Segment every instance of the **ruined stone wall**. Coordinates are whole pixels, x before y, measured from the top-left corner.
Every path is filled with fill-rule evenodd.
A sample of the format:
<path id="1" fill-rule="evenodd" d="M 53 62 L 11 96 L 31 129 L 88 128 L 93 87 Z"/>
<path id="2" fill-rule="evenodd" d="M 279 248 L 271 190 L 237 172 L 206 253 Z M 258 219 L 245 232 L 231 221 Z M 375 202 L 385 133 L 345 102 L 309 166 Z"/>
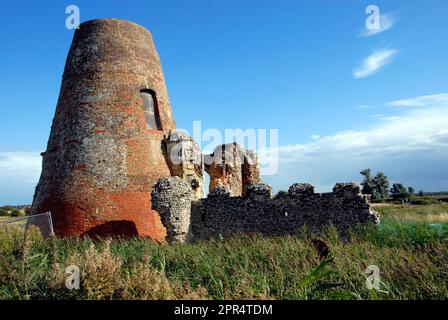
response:
<path id="1" fill-rule="evenodd" d="M 191 239 L 192 234 L 190 231 L 190 222 L 191 202 L 193 198 L 193 193 L 190 184 L 181 178 L 176 176 L 177 177 L 169 177 L 161 179 L 156 184 L 152 193 L 152 202 L 153 208 L 159 212 L 163 224 L 167 231 L 167 235 L 166 240 L 170 242 L 178 242 L 182 243 Z"/>
<path id="2" fill-rule="evenodd" d="M 150 192 L 159 178 L 169 176 L 170 172 L 162 142 L 165 135 L 176 128 L 159 59 L 150 32 L 137 24 L 117 19 L 99 19 L 82 23 L 76 32 L 67 58 L 58 101 L 47 148 L 43 155 L 42 173 L 35 194 L 32 207 L 32 214 L 51 211 L 56 232 L 59 236 L 96 235 L 133 236 L 137 235 L 148 236 L 158 240 L 164 239 L 165 232 L 157 212 L 151 209 Z M 139 92 L 143 89 L 151 89 L 156 94 L 155 109 L 161 126 L 160 130 L 149 130 L 146 125 L 142 99 Z"/>
<path id="3" fill-rule="evenodd" d="M 254 152 L 244 149 L 237 143 L 230 143 L 228 144 L 219 145 L 212 154 L 205 156 L 204 165 L 206 171 L 210 177 L 209 192 L 211 192 L 217 187 L 224 186 L 230 190 L 230 196 L 240 196 L 245 194 L 246 185 L 261 183 L 261 179 L 258 158 Z"/>
<path id="4" fill-rule="evenodd" d="M 204 163 L 205 170 L 210 176 L 209 192 L 212 192 L 216 187 L 225 186 L 229 189 L 232 196 L 240 196 L 242 193 L 242 173 L 241 169 L 243 161 L 243 156 L 241 148 L 235 142 L 230 144 L 224 144 L 217 147 L 212 154 L 205 156 L 204 160 L 205 164 Z"/>
<path id="5" fill-rule="evenodd" d="M 176 203 L 172 208 L 172 215 L 177 216 L 179 211 L 185 216 L 190 209 L 191 214 L 189 220 L 189 239 L 206 239 L 223 236 L 224 237 L 236 234 L 248 234 L 255 233 L 265 235 L 295 235 L 305 226 L 308 231 L 320 233 L 332 224 L 342 233 L 346 233 L 349 229 L 370 223 L 376 224 L 380 221 L 376 213 L 370 209 L 368 199 L 360 193 L 358 184 L 336 184 L 332 193 L 314 193 L 314 187 L 308 184 L 295 184 L 290 187 L 288 195 L 278 198 L 271 198 L 271 187 L 265 184 L 248 185 L 245 197 L 232 197 L 229 190 L 224 186 L 217 187 L 205 199 L 195 200 L 191 204 L 183 203 L 179 209 L 179 199 L 173 196 L 171 200 L 164 196 L 163 203 Z M 165 210 L 165 214 L 171 214 Z"/>
<path id="6" fill-rule="evenodd" d="M 246 195 L 247 187 L 251 185 L 259 184 L 262 182 L 261 178 L 259 165 L 259 161 L 258 157 L 255 152 L 247 150 L 244 153 L 244 158 L 242 166 L 242 195 Z"/>
<path id="7" fill-rule="evenodd" d="M 228 191 L 221 189 L 211 193 L 207 198 L 193 203 L 191 214 L 191 231 L 194 239 L 206 239 L 221 236 L 227 236 L 240 233 L 244 234 L 257 233 L 265 235 L 294 235 L 304 227 L 309 231 L 318 233 L 324 231 L 328 226 L 333 225 L 342 233 L 346 232 L 351 228 L 369 223 L 378 223 L 378 217 L 371 209 L 367 198 L 360 194 L 358 185 L 350 184 L 337 184 L 331 193 L 314 193 L 313 186 L 306 184 L 296 184 L 291 187 L 287 196 L 275 199 L 271 198 L 271 192 L 270 187 L 264 184 L 248 186 L 246 197 L 231 197 Z"/>

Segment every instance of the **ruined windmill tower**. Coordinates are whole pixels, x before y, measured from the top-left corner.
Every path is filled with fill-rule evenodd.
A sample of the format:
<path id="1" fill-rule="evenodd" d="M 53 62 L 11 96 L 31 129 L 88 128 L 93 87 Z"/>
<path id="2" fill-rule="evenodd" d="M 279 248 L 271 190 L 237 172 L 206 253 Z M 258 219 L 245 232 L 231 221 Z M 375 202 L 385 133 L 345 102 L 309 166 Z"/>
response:
<path id="1" fill-rule="evenodd" d="M 149 236 L 159 241 L 166 236 L 157 211 L 151 210 L 150 191 L 159 178 L 171 175 L 164 144 L 164 137 L 176 128 L 159 59 L 150 32 L 144 28 L 131 22 L 114 19 L 99 19 L 83 23 L 76 32 L 69 52 L 63 76 L 60 93 L 47 148 L 43 155 L 42 173 L 33 200 L 32 213 L 51 211 L 56 232 L 59 236 L 96 235 Z"/>

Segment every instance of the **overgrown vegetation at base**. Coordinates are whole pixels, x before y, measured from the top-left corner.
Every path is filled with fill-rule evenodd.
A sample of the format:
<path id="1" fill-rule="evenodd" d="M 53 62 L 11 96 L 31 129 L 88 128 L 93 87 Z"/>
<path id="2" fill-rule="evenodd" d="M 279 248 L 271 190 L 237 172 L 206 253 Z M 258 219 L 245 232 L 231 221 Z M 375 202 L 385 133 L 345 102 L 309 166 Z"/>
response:
<path id="1" fill-rule="evenodd" d="M 382 213 L 382 223 L 379 229 L 372 228 L 361 234 L 354 234 L 342 241 L 334 230 L 330 230 L 325 237 L 310 236 L 303 233 L 293 237 L 273 237 L 248 236 L 182 245 L 159 245 L 147 239 L 94 241 L 87 239 L 55 239 L 45 240 L 35 233 L 30 234 L 26 240 L 19 230 L 0 230 L 0 299 L 7 299 L 448 299 L 448 221 L 438 218 L 436 226 L 431 222 L 435 216 L 446 217 L 448 207 L 440 206 L 403 206 L 384 206 L 375 209 Z M 70 291 L 65 287 L 65 270 L 70 265 L 77 265 L 81 271 L 81 289 Z M 381 291 L 367 290 L 364 270 L 369 265 L 376 265 L 380 268 Z"/>

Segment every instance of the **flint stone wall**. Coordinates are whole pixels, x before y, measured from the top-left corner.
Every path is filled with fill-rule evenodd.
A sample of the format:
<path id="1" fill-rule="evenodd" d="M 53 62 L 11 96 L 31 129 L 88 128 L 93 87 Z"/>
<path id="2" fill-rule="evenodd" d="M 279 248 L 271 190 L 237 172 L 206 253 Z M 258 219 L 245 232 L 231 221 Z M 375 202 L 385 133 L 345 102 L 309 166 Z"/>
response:
<path id="1" fill-rule="evenodd" d="M 314 193 L 313 186 L 306 184 L 296 184 L 291 186 L 288 195 L 277 199 L 271 197 L 271 187 L 264 184 L 248 185 L 246 197 L 230 197 L 230 191 L 221 186 L 209 194 L 207 198 L 191 202 L 190 231 L 189 239 L 208 239 L 216 237 L 224 237 L 236 234 L 250 234 L 255 233 L 272 236 L 291 235 L 297 234 L 304 226 L 309 231 L 319 233 L 326 230 L 330 225 L 334 225 L 342 234 L 346 233 L 349 229 L 366 225 L 370 223 L 379 224 L 379 216 L 371 210 L 368 199 L 359 192 L 359 186 L 355 184 L 336 184 L 332 193 Z"/>
<path id="2" fill-rule="evenodd" d="M 265 185 L 256 185 L 248 187 L 247 197 L 231 197 L 224 195 L 210 194 L 207 198 L 193 203 L 191 215 L 191 227 L 194 239 L 206 239 L 219 236 L 228 236 L 234 234 L 244 234 L 257 233 L 265 235 L 294 235 L 305 226 L 308 231 L 319 233 L 323 231 L 332 224 L 342 233 L 346 233 L 351 228 L 370 223 L 378 224 L 379 220 L 378 216 L 370 209 L 368 199 L 359 193 L 359 186 L 352 184 L 337 184 L 332 193 L 314 193 L 312 185 L 305 184 L 291 186 L 287 196 L 276 199 L 271 198 L 270 187 Z"/>
<path id="3" fill-rule="evenodd" d="M 155 186 L 153 192 L 151 193 L 152 201 L 152 207 L 159 212 L 163 224 L 167 231 L 167 241 L 174 242 L 178 242 L 182 243 L 190 240 L 191 235 L 190 228 L 190 222 L 191 202 L 193 197 L 193 193 L 190 184 L 181 178 L 176 176 L 177 177 L 168 177 L 160 179 Z"/>

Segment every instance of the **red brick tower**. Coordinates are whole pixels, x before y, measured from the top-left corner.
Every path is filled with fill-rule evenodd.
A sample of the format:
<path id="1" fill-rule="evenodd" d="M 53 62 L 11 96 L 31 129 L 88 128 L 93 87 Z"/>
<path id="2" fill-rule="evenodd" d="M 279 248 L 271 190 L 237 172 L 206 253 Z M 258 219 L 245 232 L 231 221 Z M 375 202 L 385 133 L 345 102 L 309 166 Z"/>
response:
<path id="1" fill-rule="evenodd" d="M 60 93 L 47 148 L 43 154 L 43 165 L 41 177 L 36 189 L 32 207 L 32 213 L 51 211 L 56 234 L 60 236 L 95 235 L 149 236 L 157 240 L 165 239 L 165 231 L 157 212 L 151 209 L 150 192 L 159 178 L 171 175 L 163 144 L 164 136 L 176 128 L 159 59 L 150 32 L 140 26 L 130 22 L 114 19 L 99 19 L 83 23 L 75 33 L 65 66 Z"/>

